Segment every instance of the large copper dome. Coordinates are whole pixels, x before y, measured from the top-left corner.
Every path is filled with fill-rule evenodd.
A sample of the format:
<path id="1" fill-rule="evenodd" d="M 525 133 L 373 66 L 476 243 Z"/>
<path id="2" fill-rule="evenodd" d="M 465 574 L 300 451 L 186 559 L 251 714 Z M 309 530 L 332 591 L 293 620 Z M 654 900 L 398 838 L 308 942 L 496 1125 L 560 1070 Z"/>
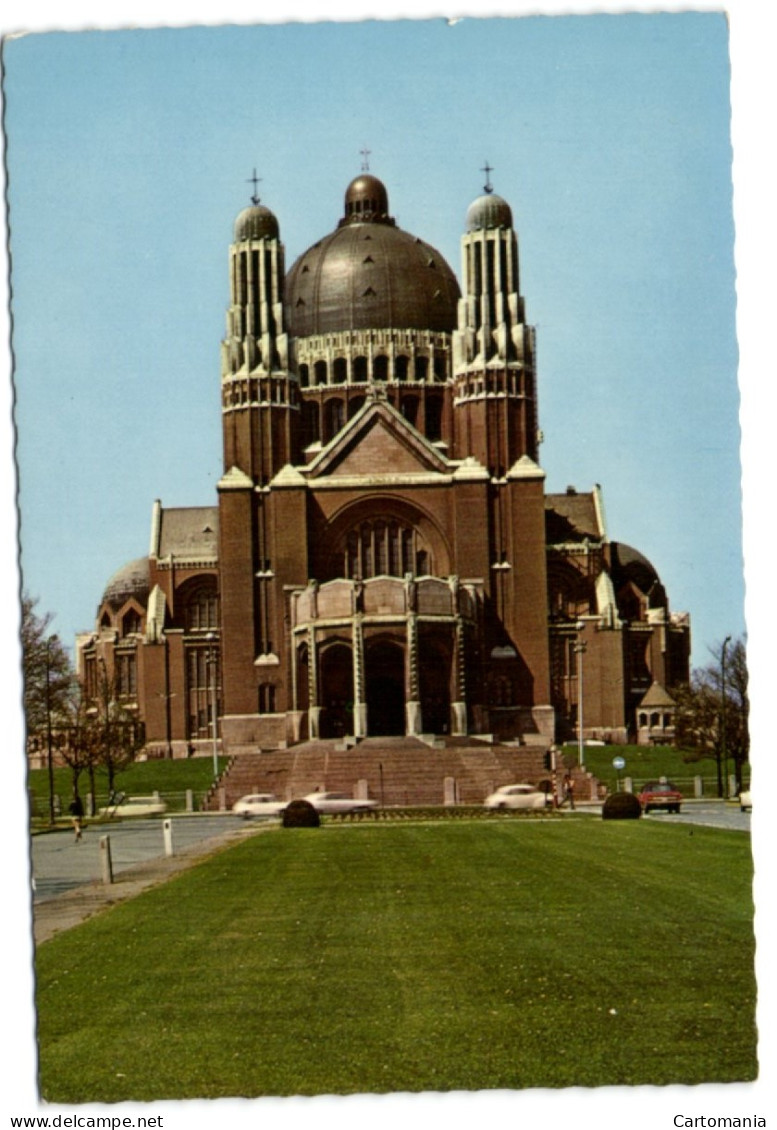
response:
<path id="1" fill-rule="evenodd" d="M 336 230 L 305 252 L 290 269 L 286 282 L 287 326 L 295 338 L 332 332 L 378 328 L 417 329 L 450 332 L 456 327 L 459 287 L 454 274 L 442 255 L 431 246 L 396 227 L 388 212 L 388 196 L 384 185 L 374 176 L 363 174 L 350 183 L 345 195 L 345 213 Z"/>

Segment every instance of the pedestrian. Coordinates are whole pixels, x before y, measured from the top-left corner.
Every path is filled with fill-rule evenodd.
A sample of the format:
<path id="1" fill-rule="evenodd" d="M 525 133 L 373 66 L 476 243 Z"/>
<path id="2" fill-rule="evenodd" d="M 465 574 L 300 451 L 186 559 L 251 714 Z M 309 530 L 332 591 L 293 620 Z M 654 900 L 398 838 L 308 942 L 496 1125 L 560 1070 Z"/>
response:
<path id="1" fill-rule="evenodd" d="M 574 780 L 571 774 L 567 773 L 564 780 L 564 799 L 569 801 L 570 810 L 575 810 L 574 795 Z"/>
<path id="2" fill-rule="evenodd" d="M 75 843 L 80 842 L 82 835 L 82 821 L 84 814 L 84 808 L 83 803 L 78 793 L 76 792 L 69 808 L 75 835 Z"/>

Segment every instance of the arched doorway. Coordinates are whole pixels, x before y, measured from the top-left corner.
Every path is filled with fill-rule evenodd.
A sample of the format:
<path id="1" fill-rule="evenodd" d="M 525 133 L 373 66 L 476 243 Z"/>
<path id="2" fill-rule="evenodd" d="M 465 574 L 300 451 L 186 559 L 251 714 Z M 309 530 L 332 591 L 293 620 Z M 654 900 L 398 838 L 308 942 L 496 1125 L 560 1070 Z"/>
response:
<path id="1" fill-rule="evenodd" d="M 401 646 L 390 642 L 382 641 L 374 644 L 367 650 L 366 661 L 367 732 L 371 736 L 405 735 L 405 673 L 404 652 Z"/>
<path id="2" fill-rule="evenodd" d="M 320 719 L 320 737 L 325 738 L 341 737 L 353 733 L 353 664 L 351 648 L 347 645 L 338 643 L 330 646 L 322 651 L 320 659 L 320 700 L 322 708 Z"/>
<path id="3" fill-rule="evenodd" d="M 422 635 L 420 645 L 419 677 L 423 731 L 427 733 L 440 734 L 447 734 L 450 729 L 451 700 L 450 695 L 450 684 L 452 649 L 448 642 L 439 638 L 429 638 Z"/>

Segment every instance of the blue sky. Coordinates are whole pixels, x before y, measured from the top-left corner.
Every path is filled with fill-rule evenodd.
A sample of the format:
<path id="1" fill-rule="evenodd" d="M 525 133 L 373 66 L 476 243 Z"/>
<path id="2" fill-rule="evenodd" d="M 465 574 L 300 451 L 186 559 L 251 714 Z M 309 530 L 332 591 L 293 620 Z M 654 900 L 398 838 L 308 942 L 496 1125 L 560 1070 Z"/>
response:
<path id="1" fill-rule="evenodd" d="M 5 77 L 23 581 L 69 644 L 78 629 L 90 629 L 105 582 L 126 561 L 147 552 L 150 510 L 156 496 L 168 505 L 210 504 L 220 475 L 219 354 L 227 296 L 226 254 L 235 215 L 248 201 L 253 166 L 262 178 L 260 195 L 279 217 L 288 263 L 338 222 L 345 185 L 358 170 L 362 145 L 370 146 L 372 170 L 384 180 L 399 224 L 435 245 L 459 271 L 459 241 L 467 205 L 481 190 L 485 158 L 494 166 L 493 184 L 512 204 L 518 230 L 528 319 L 538 327 L 540 417 L 546 440 L 541 452 L 549 491 L 602 483 L 611 536 L 639 547 L 658 567 L 674 609 L 691 611 L 695 662 L 706 662 L 708 644 L 744 631 L 727 27 L 721 13 L 666 14 L 406 21 L 39 34 L 6 43 Z"/>

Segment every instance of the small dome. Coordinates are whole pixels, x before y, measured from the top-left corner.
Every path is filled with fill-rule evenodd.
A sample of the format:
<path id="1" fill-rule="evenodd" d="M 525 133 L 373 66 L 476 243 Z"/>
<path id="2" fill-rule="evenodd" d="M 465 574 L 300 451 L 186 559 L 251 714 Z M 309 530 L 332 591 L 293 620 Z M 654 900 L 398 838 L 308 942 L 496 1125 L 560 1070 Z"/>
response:
<path id="1" fill-rule="evenodd" d="M 239 242 L 264 238 L 279 238 L 279 225 L 276 217 L 268 208 L 261 204 L 257 204 L 244 209 L 238 216 L 235 222 L 235 242 Z"/>
<path id="2" fill-rule="evenodd" d="M 500 196 L 493 194 L 485 194 L 476 199 L 470 206 L 467 213 L 466 226 L 468 232 L 485 229 L 512 228 L 513 222 L 511 209 L 508 203 Z"/>
<path id="3" fill-rule="evenodd" d="M 149 591 L 149 559 L 145 557 L 131 561 L 125 565 L 112 576 L 106 587 L 101 603 L 108 603 L 112 609 L 117 610 L 130 598 L 135 598 L 141 605 L 145 606 Z"/>
<path id="4" fill-rule="evenodd" d="M 369 174 L 363 173 L 350 182 L 345 194 L 345 209 L 344 222 L 390 222 L 387 190 L 379 179 Z"/>

